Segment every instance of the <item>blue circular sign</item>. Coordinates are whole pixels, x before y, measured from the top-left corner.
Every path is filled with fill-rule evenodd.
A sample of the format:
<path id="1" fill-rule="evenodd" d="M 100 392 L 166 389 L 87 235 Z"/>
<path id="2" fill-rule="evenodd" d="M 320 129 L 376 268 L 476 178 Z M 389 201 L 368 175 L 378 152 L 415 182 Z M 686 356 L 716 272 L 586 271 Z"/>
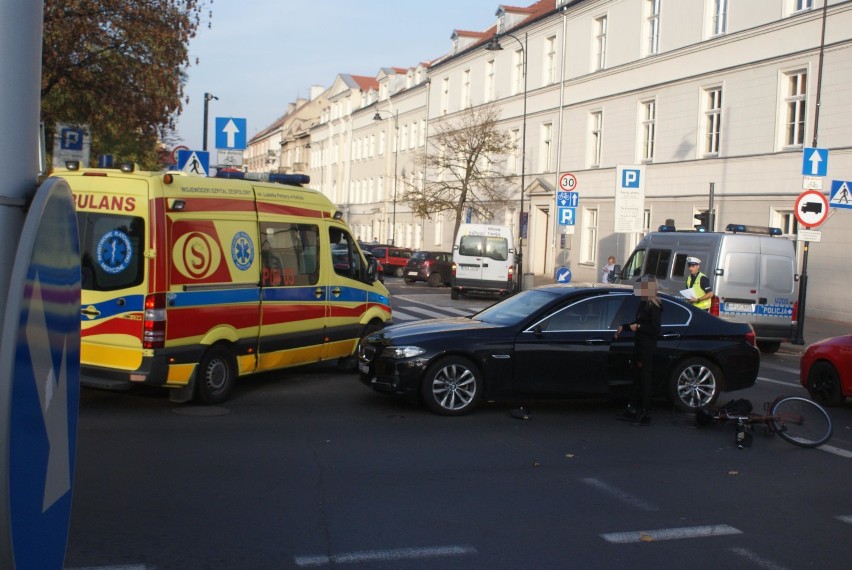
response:
<path id="1" fill-rule="evenodd" d="M 234 263 L 237 268 L 243 271 L 247 270 L 251 267 L 254 257 L 254 246 L 250 236 L 246 232 L 240 231 L 235 234 L 232 241 L 231 250 L 232 258 Z"/>
<path id="2" fill-rule="evenodd" d="M 564 266 L 561 266 L 556 270 L 555 275 L 555 281 L 558 283 L 570 283 L 572 275 L 570 269 Z"/>
<path id="3" fill-rule="evenodd" d="M 127 234 L 119 230 L 113 230 L 106 233 L 99 241 L 97 251 L 97 261 L 99 266 L 105 271 L 111 274 L 115 274 L 120 273 L 128 267 L 133 253 L 131 242 Z"/>
<path id="4" fill-rule="evenodd" d="M 24 224 L 12 270 L 0 345 L 0 418 L 0 478 L 5 495 L 0 498 L 0 515 L 8 524 L 0 524 L 0 568 L 61 568 L 64 562 L 70 517 L 75 462 L 79 400 L 80 325 L 80 256 L 75 208 L 71 192 L 65 180 L 50 177 L 38 189 Z"/>

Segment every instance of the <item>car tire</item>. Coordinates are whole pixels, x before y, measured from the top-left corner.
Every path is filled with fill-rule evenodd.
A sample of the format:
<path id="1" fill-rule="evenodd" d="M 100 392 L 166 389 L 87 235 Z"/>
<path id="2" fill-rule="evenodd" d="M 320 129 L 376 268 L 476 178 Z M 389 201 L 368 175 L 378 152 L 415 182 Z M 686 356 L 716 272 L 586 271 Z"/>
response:
<path id="1" fill-rule="evenodd" d="M 761 353 L 770 354 L 774 354 L 780 349 L 781 343 L 777 341 L 761 341 L 757 340 L 757 346 Z"/>
<path id="2" fill-rule="evenodd" d="M 406 284 L 410 285 L 415 283 L 415 279 L 407 278 L 404 279 L 405 284 Z"/>
<path id="3" fill-rule="evenodd" d="M 820 404 L 828 406 L 835 406 L 841 404 L 845 399 L 842 393 L 840 380 L 838 372 L 830 362 L 824 361 L 820 361 L 813 365 L 807 375 L 807 389 L 812 399 Z"/>
<path id="4" fill-rule="evenodd" d="M 196 371 L 197 397 L 199 401 L 205 404 L 216 404 L 226 401 L 229 397 L 233 389 L 236 377 L 236 366 L 234 358 L 230 351 L 221 346 L 214 345 L 206 351 Z"/>
<path id="5" fill-rule="evenodd" d="M 707 359 L 695 357 L 684 360 L 676 365 L 670 377 L 669 396 L 676 408 L 688 412 L 694 412 L 704 406 L 712 406 L 717 399 L 722 388 L 721 381 L 722 376 L 718 367 Z"/>
<path id="6" fill-rule="evenodd" d="M 433 273 L 428 276 L 427 283 L 429 287 L 438 287 L 442 285 L 443 281 L 440 273 Z"/>
<path id="7" fill-rule="evenodd" d="M 448 356 L 440 359 L 431 365 L 426 371 L 421 387 L 421 396 L 426 406 L 434 413 L 445 416 L 459 416 L 471 412 L 479 403 L 483 386 L 481 373 L 474 363 L 467 358 L 455 356 Z"/>
<path id="8" fill-rule="evenodd" d="M 452 288 L 451 291 L 451 299 L 454 300 L 458 300 L 460 295 L 459 290 L 456 288 Z"/>
<path id="9" fill-rule="evenodd" d="M 393 269 L 393 275 L 396 277 L 403 277 L 404 271 L 402 267 L 398 267 Z"/>

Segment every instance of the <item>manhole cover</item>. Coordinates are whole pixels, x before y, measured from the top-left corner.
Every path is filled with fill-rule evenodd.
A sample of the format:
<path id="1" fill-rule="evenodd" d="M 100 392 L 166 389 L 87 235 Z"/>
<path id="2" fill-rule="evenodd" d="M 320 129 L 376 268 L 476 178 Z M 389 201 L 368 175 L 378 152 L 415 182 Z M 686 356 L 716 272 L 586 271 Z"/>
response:
<path id="1" fill-rule="evenodd" d="M 230 413 L 229 409 L 223 407 L 213 406 L 193 406 L 191 407 L 185 407 L 173 408 L 172 412 L 179 415 L 196 416 L 206 416 L 204 417 L 225 415 Z"/>

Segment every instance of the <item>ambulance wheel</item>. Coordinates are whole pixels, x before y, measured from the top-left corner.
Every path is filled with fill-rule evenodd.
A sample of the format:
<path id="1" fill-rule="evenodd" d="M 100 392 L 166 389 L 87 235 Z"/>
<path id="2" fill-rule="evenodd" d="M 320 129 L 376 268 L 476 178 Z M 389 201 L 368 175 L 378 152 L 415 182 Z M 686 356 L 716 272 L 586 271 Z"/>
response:
<path id="1" fill-rule="evenodd" d="M 197 399 L 204 404 L 216 404 L 227 400 L 234 386 L 236 375 L 236 368 L 234 360 L 230 352 L 221 346 L 213 346 L 207 350 L 200 364 L 196 374 L 197 392 Z"/>

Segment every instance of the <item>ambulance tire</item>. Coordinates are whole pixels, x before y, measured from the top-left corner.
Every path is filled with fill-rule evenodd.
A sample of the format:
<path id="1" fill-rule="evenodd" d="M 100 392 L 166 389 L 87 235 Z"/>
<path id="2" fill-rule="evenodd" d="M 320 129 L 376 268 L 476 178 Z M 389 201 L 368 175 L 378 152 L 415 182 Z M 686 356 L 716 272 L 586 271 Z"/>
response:
<path id="1" fill-rule="evenodd" d="M 199 366 L 196 376 L 197 399 L 204 404 L 217 404 L 227 400 L 234 386 L 236 375 L 236 368 L 233 356 L 226 348 L 215 344 L 207 350 Z"/>

